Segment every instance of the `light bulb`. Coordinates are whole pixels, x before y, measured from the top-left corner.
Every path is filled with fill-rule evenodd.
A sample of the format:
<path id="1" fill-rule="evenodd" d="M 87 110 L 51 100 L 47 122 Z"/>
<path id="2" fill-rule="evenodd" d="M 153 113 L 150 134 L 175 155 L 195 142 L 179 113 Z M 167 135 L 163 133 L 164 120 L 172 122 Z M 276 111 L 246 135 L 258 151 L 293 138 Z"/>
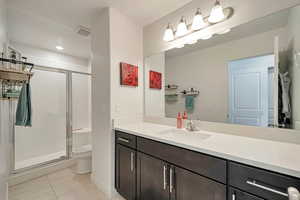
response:
<path id="1" fill-rule="evenodd" d="M 56 45 L 56 49 L 62 51 L 60 50 L 64 50 L 64 48 L 63 47 L 58 45 L 57 47 Z"/>
<path id="2" fill-rule="evenodd" d="M 187 34 L 188 30 L 187 31 L 187 26 L 183 17 L 182 17 L 177 27 L 176 36 L 179 37 L 183 36 L 183 35 Z"/>
<path id="3" fill-rule="evenodd" d="M 191 40 L 186 43 L 190 45 L 197 43 L 197 40 Z"/>
<path id="4" fill-rule="evenodd" d="M 208 34 L 203 36 L 199 39 L 205 40 L 209 39 L 214 35 L 210 34 Z"/>
<path id="5" fill-rule="evenodd" d="M 198 30 L 205 27 L 207 25 L 204 21 L 203 17 L 200 11 L 200 9 L 198 9 L 193 19 L 192 28 L 192 30 Z"/>
<path id="6" fill-rule="evenodd" d="M 165 41 L 169 41 L 174 40 L 174 34 L 172 29 L 170 25 L 169 23 L 165 31 L 163 39 Z"/>
<path id="7" fill-rule="evenodd" d="M 218 34 L 223 35 L 221 34 L 225 34 L 231 31 L 231 29 L 225 29 L 217 33 Z"/>
<path id="8" fill-rule="evenodd" d="M 176 46 L 176 48 L 182 48 L 186 45 L 183 44 L 179 44 L 181 45 Z"/>
<path id="9" fill-rule="evenodd" d="M 223 8 L 220 3 L 219 0 L 217 0 L 213 8 L 212 9 L 209 17 L 208 20 L 211 23 L 217 23 L 225 19 L 225 15 L 223 11 Z"/>

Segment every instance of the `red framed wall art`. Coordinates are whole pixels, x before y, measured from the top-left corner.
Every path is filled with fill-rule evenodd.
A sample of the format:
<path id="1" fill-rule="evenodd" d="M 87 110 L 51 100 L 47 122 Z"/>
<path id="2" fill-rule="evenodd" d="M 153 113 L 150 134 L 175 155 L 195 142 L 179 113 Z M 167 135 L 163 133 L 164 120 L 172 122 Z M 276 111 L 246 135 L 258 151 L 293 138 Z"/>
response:
<path id="1" fill-rule="evenodd" d="M 120 65 L 120 84 L 123 85 L 131 86 L 136 87 L 138 86 L 138 67 L 133 65 L 121 62 Z"/>
<path id="2" fill-rule="evenodd" d="M 150 87 L 150 88 L 155 89 L 161 89 L 162 87 L 162 74 L 158 72 L 153 71 L 149 71 Z"/>

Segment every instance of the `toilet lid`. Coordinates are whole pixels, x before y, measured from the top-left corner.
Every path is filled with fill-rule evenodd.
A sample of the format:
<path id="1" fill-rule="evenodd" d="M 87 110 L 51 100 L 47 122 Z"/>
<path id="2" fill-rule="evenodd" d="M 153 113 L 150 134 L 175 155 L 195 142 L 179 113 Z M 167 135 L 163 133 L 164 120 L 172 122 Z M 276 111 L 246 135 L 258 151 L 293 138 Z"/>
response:
<path id="1" fill-rule="evenodd" d="M 84 145 L 80 147 L 74 149 L 73 152 L 76 153 L 83 153 L 87 152 L 92 151 L 92 145 L 90 144 L 86 145 Z"/>

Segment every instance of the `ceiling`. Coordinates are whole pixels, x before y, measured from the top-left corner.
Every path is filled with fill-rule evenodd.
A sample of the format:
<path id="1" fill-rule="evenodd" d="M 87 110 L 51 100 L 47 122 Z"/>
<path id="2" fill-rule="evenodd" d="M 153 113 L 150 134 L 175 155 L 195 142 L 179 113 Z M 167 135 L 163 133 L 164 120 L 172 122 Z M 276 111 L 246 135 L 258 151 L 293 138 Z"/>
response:
<path id="1" fill-rule="evenodd" d="M 40 48 L 56 51 L 55 46 L 57 45 L 61 45 L 65 48 L 63 52 L 64 53 L 78 57 L 89 58 L 90 54 L 90 38 L 83 37 L 75 33 L 75 29 L 80 25 L 91 27 L 91 17 L 94 12 L 108 6 L 113 7 L 117 9 L 124 14 L 128 16 L 139 25 L 144 26 L 151 23 L 183 6 L 193 0 L 8 0 L 8 14 L 9 36 L 12 41 L 30 45 Z"/>
<path id="2" fill-rule="evenodd" d="M 211 47 L 224 43 L 235 40 L 251 36 L 287 26 L 289 17 L 290 9 L 286 9 L 276 13 L 250 22 L 239 26 L 232 29 L 229 33 L 222 35 L 214 35 L 211 39 L 205 40 L 199 40 L 196 44 L 192 45 L 187 45 L 183 48 L 178 48 L 172 49 L 166 52 L 166 57 L 180 56 L 191 52 Z"/>

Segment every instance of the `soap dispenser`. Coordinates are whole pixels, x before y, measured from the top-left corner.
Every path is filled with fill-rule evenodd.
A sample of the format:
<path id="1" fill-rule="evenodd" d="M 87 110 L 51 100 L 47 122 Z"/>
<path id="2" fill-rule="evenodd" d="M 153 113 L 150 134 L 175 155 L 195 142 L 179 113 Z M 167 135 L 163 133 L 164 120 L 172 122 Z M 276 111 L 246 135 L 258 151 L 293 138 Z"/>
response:
<path id="1" fill-rule="evenodd" d="M 187 126 L 187 124 L 188 116 L 186 111 L 184 111 L 182 118 L 183 129 L 184 128 L 188 127 Z"/>
<path id="2" fill-rule="evenodd" d="M 183 122 L 181 115 L 180 111 L 179 113 L 178 111 L 177 120 L 177 128 L 180 129 L 182 128 L 183 123 L 182 120 Z"/>

